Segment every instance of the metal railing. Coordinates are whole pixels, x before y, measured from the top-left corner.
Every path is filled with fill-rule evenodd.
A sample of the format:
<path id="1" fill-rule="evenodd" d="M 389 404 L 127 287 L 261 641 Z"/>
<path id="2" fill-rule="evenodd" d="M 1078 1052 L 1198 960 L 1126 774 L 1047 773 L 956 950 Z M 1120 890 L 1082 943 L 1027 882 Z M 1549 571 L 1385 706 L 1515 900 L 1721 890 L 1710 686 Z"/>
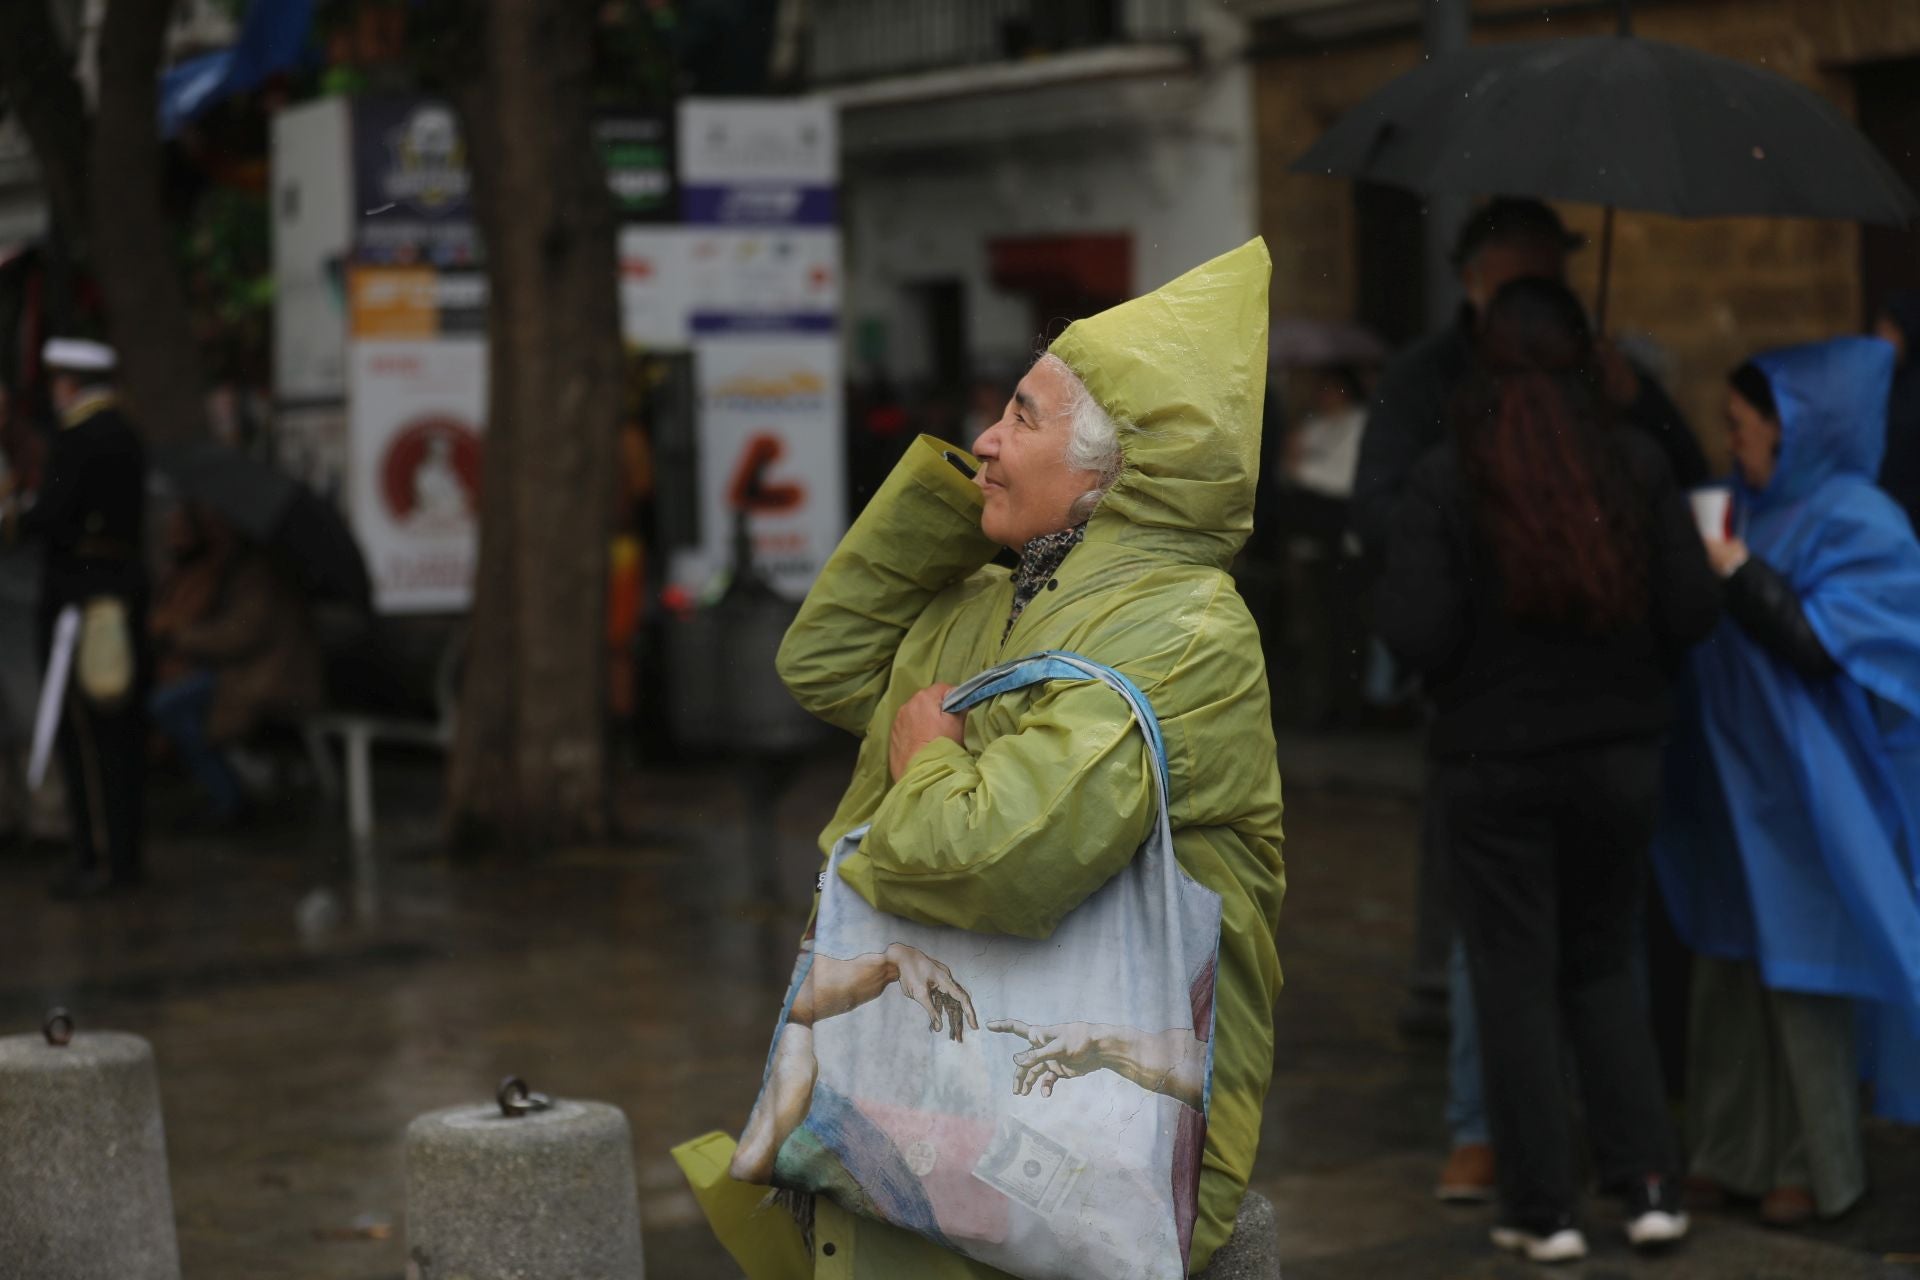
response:
<path id="1" fill-rule="evenodd" d="M 1094 48 L 1183 40 L 1189 36 L 1187 0 L 812 0 L 808 7 L 807 76 L 814 85 L 830 85 L 967 66 L 1017 61 Z"/>

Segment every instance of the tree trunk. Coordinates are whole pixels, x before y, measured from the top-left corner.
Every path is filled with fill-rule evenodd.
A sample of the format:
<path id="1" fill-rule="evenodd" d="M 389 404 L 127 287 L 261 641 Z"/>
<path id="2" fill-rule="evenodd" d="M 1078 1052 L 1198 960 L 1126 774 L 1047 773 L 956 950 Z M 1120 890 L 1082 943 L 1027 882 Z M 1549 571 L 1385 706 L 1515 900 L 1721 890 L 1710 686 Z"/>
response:
<path id="1" fill-rule="evenodd" d="M 87 226 L 89 126 L 81 93 L 71 69 L 72 60 L 52 23 L 48 0 L 5 0 L 0 5 L 0 29 L 7 34 L 0 41 L 0 93 L 19 120 L 33 150 L 56 225 L 83 235 Z"/>
<path id="2" fill-rule="evenodd" d="M 609 503 L 621 388 L 614 217 L 592 136 L 591 76 L 594 5 L 590 0 L 490 0 L 479 13 L 478 77 L 459 92 L 489 277 L 490 382 L 476 602 L 450 781 L 450 833 L 455 841 L 531 849 L 604 834 L 606 826 L 603 641 Z"/>
<path id="3" fill-rule="evenodd" d="M 120 360 L 118 382 L 134 417 L 150 440 L 165 443 L 195 438 L 205 427 L 198 351 L 177 266 L 173 228 L 162 206 L 162 151 L 156 128 L 158 75 L 172 0 L 109 0 L 98 50 L 99 94 L 90 158 L 89 259 L 105 299 L 110 332 Z"/>

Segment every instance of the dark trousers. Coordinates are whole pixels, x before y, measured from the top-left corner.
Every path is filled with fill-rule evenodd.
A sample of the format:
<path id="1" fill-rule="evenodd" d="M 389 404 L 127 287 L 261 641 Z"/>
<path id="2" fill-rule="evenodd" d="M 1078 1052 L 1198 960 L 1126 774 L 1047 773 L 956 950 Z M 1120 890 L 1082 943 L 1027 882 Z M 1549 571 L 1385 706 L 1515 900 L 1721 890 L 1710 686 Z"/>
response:
<path id="1" fill-rule="evenodd" d="M 1623 1184 L 1650 1174 L 1678 1176 L 1679 1150 L 1665 1106 L 1659 1063 L 1644 1007 L 1636 994 L 1631 965 L 1635 914 L 1644 892 L 1658 792 L 1659 744 L 1651 739 L 1557 750 L 1526 757 L 1445 760 L 1435 770 L 1446 818 L 1449 892 L 1468 963 L 1481 1031 L 1485 1091 L 1505 1222 L 1542 1233 L 1570 1223 L 1576 1195 L 1574 1150 L 1561 1070 L 1563 1037 L 1575 1060 L 1595 1166 L 1603 1185 Z"/>
<path id="2" fill-rule="evenodd" d="M 51 596 L 42 602 L 38 644 L 44 668 L 58 614 L 63 604 L 110 593 L 123 601 L 135 646 L 135 681 L 129 692 L 109 705 L 93 701 L 79 688 L 77 672 L 70 677 L 55 747 L 67 799 L 76 867 L 89 872 L 100 864 L 100 846 L 104 841 L 107 869 L 116 880 L 136 880 L 142 873 L 146 739 L 148 728 L 146 693 L 148 665 L 144 642 L 146 594 L 137 587 L 127 591 L 94 590 L 78 599 Z"/>
<path id="3" fill-rule="evenodd" d="M 179 756 L 205 792 L 211 817 L 228 820 L 238 815 L 246 804 L 246 788 L 221 750 L 208 738 L 207 727 L 219 680 L 211 670 L 197 668 L 158 688 L 148 702 L 153 722 L 172 743 Z"/>

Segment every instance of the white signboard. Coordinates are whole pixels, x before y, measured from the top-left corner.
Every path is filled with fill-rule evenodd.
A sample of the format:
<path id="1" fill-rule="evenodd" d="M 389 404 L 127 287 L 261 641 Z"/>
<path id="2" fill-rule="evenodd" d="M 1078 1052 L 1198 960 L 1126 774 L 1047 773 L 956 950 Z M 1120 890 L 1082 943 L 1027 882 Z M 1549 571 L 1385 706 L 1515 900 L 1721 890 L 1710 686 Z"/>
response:
<path id="1" fill-rule="evenodd" d="M 623 341 L 632 346 L 652 349 L 685 350 L 691 340 L 690 257 L 691 237 L 688 228 L 676 226 L 629 226 L 621 228 L 618 241 L 621 324 Z"/>
<path id="2" fill-rule="evenodd" d="M 469 608 L 476 560 L 481 449 L 487 394 L 487 347 L 483 338 L 457 335 L 420 339 L 361 340 L 351 346 L 350 509 L 372 578 L 376 610 L 392 613 L 451 612 Z"/>
<path id="3" fill-rule="evenodd" d="M 619 241 L 622 336 L 630 346 L 684 351 L 697 333 L 781 330 L 826 333 L 836 328 L 841 296 L 840 234 L 826 228 L 730 228 L 687 226 L 632 226 L 622 229 Z"/>
<path id="4" fill-rule="evenodd" d="M 349 121 L 345 99 L 324 98 L 279 112 L 272 119 L 272 241 L 274 292 L 274 391 L 282 401 L 343 400 L 346 386 L 346 319 L 342 265 L 349 252 L 352 236 L 351 184 L 347 168 Z"/>
<path id="5" fill-rule="evenodd" d="M 679 108 L 678 165 L 682 184 L 722 184 L 769 181 L 814 186 L 833 186 L 838 180 L 837 118 L 833 104 L 821 98 L 702 99 L 684 99 Z"/>
<path id="6" fill-rule="evenodd" d="M 783 334 L 763 337 L 717 336 L 695 342 L 695 359 L 700 409 L 701 547 L 676 555 L 671 576 L 698 593 L 730 564 L 734 511 L 747 508 L 756 565 L 782 594 L 797 599 L 805 594 L 844 530 L 840 347 L 835 335 Z"/>
<path id="7" fill-rule="evenodd" d="M 837 121 L 832 105 L 821 99 L 730 100 L 684 100 L 679 111 L 679 163 L 683 222 L 700 224 L 833 226 L 837 220 Z"/>

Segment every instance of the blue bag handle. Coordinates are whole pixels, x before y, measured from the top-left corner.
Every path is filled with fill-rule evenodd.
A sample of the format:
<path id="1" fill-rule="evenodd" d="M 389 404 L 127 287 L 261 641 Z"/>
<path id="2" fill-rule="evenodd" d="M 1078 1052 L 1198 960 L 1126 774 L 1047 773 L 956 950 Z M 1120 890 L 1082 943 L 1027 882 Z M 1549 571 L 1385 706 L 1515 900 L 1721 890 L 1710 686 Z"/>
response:
<path id="1" fill-rule="evenodd" d="M 1127 700 L 1134 718 L 1147 740 L 1155 760 L 1162 824 L 1166 821 L 1170 783 L 1165 747 L 1158 721 L 1146 696 L 1117 670 L 1066 650 L 1047 650 L 999 664 L 982 672 L 953 689 L 943 702 L 943 709 L 950 713 L 962 712 L 993 696 L 1053 680 L 1097 680 L 1114 689 Z"/>

